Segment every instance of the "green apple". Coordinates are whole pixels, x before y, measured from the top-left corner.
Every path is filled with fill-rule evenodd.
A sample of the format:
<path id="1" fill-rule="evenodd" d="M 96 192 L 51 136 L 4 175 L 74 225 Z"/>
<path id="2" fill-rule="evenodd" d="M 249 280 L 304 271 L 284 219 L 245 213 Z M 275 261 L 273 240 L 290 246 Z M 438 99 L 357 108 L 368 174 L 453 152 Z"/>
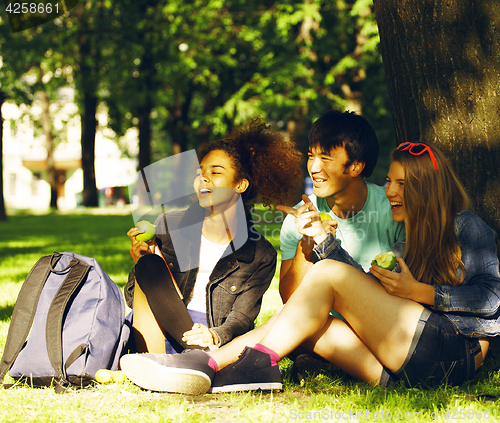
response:
<path id="1" fill-rule="evenodd" d="M 324 212 L 320 212 L 320 217 L 322 221 L 325 220 L 332 220 L 332 217 L 328 214 Z"/>
<path id="2" fill-rule="evenodd" d="M 389 251 L 391 252 L 378 254 L 373 260 L 371 263 L 372 265 L 376 265 L 385 269 L 389 270 L 393 270 L 397 263 L 395 254 L 391 251 Z"/>
<path id="3" fill-rule="evenodd" d="M 156 227 L 153 225 L 148 221 L 142 220 L 144 221 L 139 221 L 136 225 L 137 229 L 138 229 L 144 232 L 142 233 L 137 235 L 136 238 L 137 240 L 147 242 L 151 240 L 155 237 L 156 231 Z"/>
<path id="4" fill-rule="evenodd" d="M 323 221 L 334 220 L 328 213 L 324 212 L 320 212 L 320 219 Z M 341 240 L 337 238 L 339 243 L 340 246 L 341 244 Z"/>

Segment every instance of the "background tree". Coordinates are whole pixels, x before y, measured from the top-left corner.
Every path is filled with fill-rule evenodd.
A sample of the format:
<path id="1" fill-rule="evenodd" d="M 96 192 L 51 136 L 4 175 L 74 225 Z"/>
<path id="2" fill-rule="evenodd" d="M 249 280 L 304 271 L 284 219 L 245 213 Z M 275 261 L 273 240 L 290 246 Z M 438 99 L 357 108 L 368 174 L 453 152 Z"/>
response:
<path id="1" fill-rule="evenodd" d="M 318 117 L 332 108 L 354 110 L 367 116 L 379 135 L 382 146 L 390 150 L 394 143 L 382 63 L 377 49 L 378 35 L 371 0 L 340 0 L 334 3 L 317 0 L 302 0 L 279 4 L 275 2 L 237 1 L 227 3 L 199 1 L 190 3 L 178 1 L 136 2 L 125 8 L 126 0 L 114 3 L 115 10 L 119 10 L 119 24 L 128 34 L 125 43 L 127 51 L 113 56 L 127 59 L 113 64 L 122 78 L 110 77 L 108 104 L 114 128 L 121 133 L 132 123 L 139 129 L 139 168 L 170 153 L 187 150 L 214 138 L 224 136 L 233 125 L 238 124 L 255 114 L 261 114 L 278 129 L 285 130 L 300 140 L 306 140 L 310 124 Z M 377 181 L 384 181 L 386 169 L 381 165 Z M 388 151 L 381 153 L 381 162 L 387 164 Z"/>
<path id="2" fill-rule="evenodd" d="M 81 141 L 83 181 L 83 205 L 87 207 L 98 207 L 98 196 L 96 184 L 95 165 L 95 153 L 96 135 L 98 124 L 97 115 L 98 107 L 102 99 L 103 80 L 109 70 L 108 57 L 113 54 L 116 41 L 114 34 L 114 27 L 115 13 L 114 4 L 106 0 L 82 0 L 68 15 L 54 21 L 59 34 L 53 38 L 54 47 L 64 56 L 64 64 L 73 68 L 73 84 L 76 95 L 76 102 L 79 108 L 81 121 Z"/>
<path id="3" fill-rule="evenodd" d="M 41 110 L 38 116 L 34 116 L 30 111 L 27 112 L 33 124 L 35 136 L 41 135 L 44 139 L 44 145 L 47 153 L 46 164 L 47 177 L 50 188 L 50 207 L 57 210 L 58 188 L 58 174 L 55 163 L 54 155 L 55 149 L 60 140 L 53 126 L 53 117 L 49 107 L 60 99 L 59 89 L 68 85 L 68 72 L 63 70 L 63 59 L 53 40 L 57 40 L 58 30 L 54 24 L 42 25 L 11 34 L 9 22 L 3 21 L 0 27 L 4 42 L 0 51 L 4 63 L 0 78 L 8 95 L 5 99 L 16 103 L 31 106 L 36 99 Z"/>
<path id="4" fill-rule="evenodd" d="M 98 107 L 107 106 L 108 124 L 115 132 L 118 139 L 132 127 L 137 127 L 139 135 L 139 168 L 173 153 L 197 147 L 201 143 L 224 136 L 231 128 L 258 113 L 277 129 L 287 132 L 306 148 L 307 133 L 315 119 L 331 109 L 354 110 L 366 116 L 377 132 L 382 149 L 379 171 L 371 180 L 383 183 L 387 166 L 387 153 L 395 144 L 381 59 L 377 49 L 379 40 L 371 0 L 291 0 L 285 3 L 268 0 L 235 0 L 231 2 L 209 1 L 153 0 L 86 0 L 80 2 L 70 13 L 33 30 L 37 37 L 50 33 L 49 48 L 41 48 L 38 65 L 51 63 L 57 56 L 59 69 L 69 69 L 65 83 L 73 87 L 81 118 L 82 165 L 84 176 L 84 206 L 98 205 L 94 165 Z M 23 59 L 18 50 L 11 55 L 20 63 Z M 50 98 L 56 88 L 45 86 Z M 52 78 L 47 85 L 59 83 Z"/>
<path id="5" fill-rule="evenodd" d="M 0 90 L 0 221 L 7 220 L 7 217 L 4 197 L 3 188 L 3 159 L 2 161 L 3 154 L 1 154 L 3 147 L 3 128 L 4 120 L 3 115 L 1 110 L 4 103 L 6 99 L 4 92 Z"/>
<path id="6" fill-rule="evenodd" d="M 26 30 L 22 34 L 26 37 L 33 37 L 28 44 L 31 50 L 36 52 L 28 74 L 34 77 L 34 83 L 27 87 L 30 91 L 30 97 L 37 101 L 40 106 L 41 112 L 38 117 L 31 116 L 35 127 L 35 137 L 41 129 L 47 155 L 46 161 L 48 182 L 50 186 L 50 208 L 58 209 L 58 195 L 60 182 L 58 178 L 62 177 L 56 168 L 55 155 L 56 148 L 62 140 L 54 126 L 55 112 L 50 108 L 61 101 L 60 89 L 68 86 L 68 79 L 71 75 L 66 66 L 66 73 L 63 69 L 64 60 L 59 51 L 52 49 L 52 41 L 57 34 L 57 29 L 54 25 L 44 26 Z"/>
<path id="7" fill-rule="evenodd" d="M 500 88 L 500 11 L 497 0 L 374 0 L 381 41 L 381 51 L 386 72 L 392 113 L 398 142 L 430 142 L 438 146 L 448 157 L 461 178 L 472 201 L 472 208 L 500 235 Z"/>
<path id="8" fill-rule="evenodd" d="M 243 2 L 233 2 L 231 10 L 233 15 L 239 16 L 238 9 L 245 20 L 237 35 L 243 40 L 251 40 L 244 51 L 237 45 L 233 47 L 235 60 L 244 58 L 242 65 L 248 66 L 252 71 L 250 78 L 239 80 L 240 84 L 224 103 L 205 118 L 212 122 L 214 132 L 223 134 L 227 129 L 227 122 L 239 123 L 255 113 L 263 114 L 277 129 L 285 130 L 297 139 L 305 142 L 310 127 L 314 120 L 331 109 L 353 110 L 366 116 L 378 133 L 382 150 L 380 164 L 373 179 L 381 184 L 385 179 L 389 150 L 394 146 L 394 139 L 381 58 L 377 48 L 379 39 L 371 0 L 341 0 L 333 3 L 317 0 L 303 0 L 257 6 Z"/>
<path id="9" fill-rule="evenodd" d="M 3 116 L 1 116 L 1 106 L 6 102 L 13 102 L 19 105 L 24 104 L 30 105 L 34 98 L 34 91 L 32 86 L 25 77 L 31 68 L 40 64 L 43 59 L 46 49 L 41 45 L 43 44 L 42 37 L 37 37 L 37 33 L 41 33 L 41 28 L 34 30 L 24 31 L 20 33 L 13 34 L 10 24 L 7 19 L 0 17 L 0 121 L 2 124 L 0 131 L 0 144 L 3 144 Z M 0 164 L 2 184 L 0 184 L 0 220 L 5 220 L 7 217 L 5 207 L 3 191 L 3 165 Z M 2 158 L 2 148 L 0 148 L 0 158 Z"/>
<path id="10" fill-rule="evenodd" d="M 27 99 L 23 94 L 23 90 L 17 78 L 21 67 L 25 72 L 23 61 L 15 56 L 15 51 L 22 47 L 14 41 L 11 28 L 7 19 L 0 17 L 0 114 L 0 183 L 0 220 L 7 220 L 7 216 L 4 199 L 3 168 L 3 128 L 4 120 L 2 112 L 2 107 L 4 103 L 15 98 L 21 102 Z"/>
<path id="11" fill-rule="evenodd" d="M 120 0 L 113 3 L 114 18 L 112 24 L 113 31 L 107 36 L 111 46 L 111 54 L 108 54 L 107 61 L 108 72 L 104 73 L 102 82 L 104 94 L 101 99 L 106 102 L 109 118 L 109 125 L 118 136 L 123 136 L 130 127 L 137 127 L 139 141 L 138 168 L 142 169 L 151 163 L 152 124 L 152 113 L 156 104 L 157 93 L 163 89 L 164 81 L 158 77 L 158 72 L 169 60 L 165 47 L 169 45 L 169 40 L 164 38 L 166 21 L 162 12 L 163 5 L 161 1 L 144 0 Z"/>

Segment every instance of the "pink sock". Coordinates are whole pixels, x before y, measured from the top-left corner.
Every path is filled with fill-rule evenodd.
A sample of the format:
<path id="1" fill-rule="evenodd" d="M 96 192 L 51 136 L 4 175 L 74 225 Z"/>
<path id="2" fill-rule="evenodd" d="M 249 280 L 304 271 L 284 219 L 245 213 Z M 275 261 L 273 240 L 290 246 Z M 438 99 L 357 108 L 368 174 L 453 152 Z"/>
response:
<path id="1" fill-rule="evenodd" d="M 204 351 L 209 357 L 208 366 L 211 367 L 216 373 L 218 370 L 218 366 L 216 362 L 208 353 Z"/>
<path id="2" fill-rule="evenodd" d="M 253 349 L 260 351 L 269 355 L 271 359 L 271 365 L 274 366 L 278 365 L 279 360 L 280 362 L 281 357 L 273 350 L 261 344 L 256 344 Z"/>

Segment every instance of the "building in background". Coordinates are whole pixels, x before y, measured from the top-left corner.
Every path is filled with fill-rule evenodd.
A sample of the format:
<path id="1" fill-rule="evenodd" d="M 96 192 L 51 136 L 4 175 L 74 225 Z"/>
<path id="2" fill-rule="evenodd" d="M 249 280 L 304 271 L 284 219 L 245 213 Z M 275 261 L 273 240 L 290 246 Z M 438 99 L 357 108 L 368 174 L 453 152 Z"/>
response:
<path id="1" fill-rule="evenodd" d="M 47 161 L 47 151 L 45 147 L 43 134 L 37 138 L 32 124 L 20 108 L 11 104 L 4 104 L 2 111 L 4 117 L 3 148 L 3 165 L 4 197 L 7 209 L 20 209 L 41 211 L 48 210 L 50 205 L 50 186 L 48 182 Z M 99 128 L 96 135 L 95 163 L 96 183 L 99 193 L 99 206 L 113 205 L 122 206 L 128 203 L 127 187 L 134 182 L 137 172 L 137 159 L 125 158 L 114 140 L 114 133 L 101 123 L 105 116 L 101 116 Z M 81 168 L 81 154 L 79 121 L 77 117 L 67 121 L 64 141 L 58 144 L 54 152 L 55 167 L 57 175 L 58 208 L 62 210 L 70 210 L 81 206 L 83 185 L 83 172 Z M 133 150 L 137 148 L 137 133 L 132 128 L 126 135 L 124 144 L 130 146 L 129 153 L 136 157 Z"/>

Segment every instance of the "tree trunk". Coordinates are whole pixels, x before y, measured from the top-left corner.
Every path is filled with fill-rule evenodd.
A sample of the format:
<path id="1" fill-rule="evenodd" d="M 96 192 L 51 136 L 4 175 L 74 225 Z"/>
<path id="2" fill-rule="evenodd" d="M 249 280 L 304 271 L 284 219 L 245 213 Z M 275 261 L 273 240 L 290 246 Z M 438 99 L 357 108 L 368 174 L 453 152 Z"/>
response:
<path id="1" fill-rule="evenodd" d="M 471 209 L 500 235 L 500 121 L 499 117 L 500 103 L 499 83 L 500 79 L 500 16 L 500 9 L 496 0 L 373 0 L 380 36 L 380 46 L 386 74 L 397 141 L 426 142 L 433 143 L 445 153 L 460 177 L 471 199 Z M 497 247 L 500 254 L 500 244 L 497 239 Z"/>
<path id="2" fill-rule="evenodd" d="M 6 98 L 5 94 L 0 90 L 0 221 L 4 221 L 7 220 L 3 190 L 3 127 L 4 119 L 1 111 L 4 101 L 5 103 Z"/>
<path id="3" fill-rule="evenodd" d="M 187 134 L 189 130 L 189 111 L 193 97 L 194 90 L 191 84 L 184 94 L 184 99 L 181 93 L 177 93 L 176 100 L 176 107 L 171 113 L 170 124 L 173 142 L 173 154 L 178 154 L 187 150 L 188 140 Z"/>
<path id="4" fill-rule="evenodd" d="M 139 153 L 138 155 L 139 161 L 138 165 L 139 169 L 143 169 L 151 164 L 151 121 L 150 116 L 152 109 L 151 104 L 145 104 L 138 108 L 138 123 Z"/>
<path id="5" fill-rule="evenodd" d="M 95 143 L 97 124 L 97 120 L 96 115 L 98 102 L 97 91 L 97 82 L 99 55 L 98 51 L 92 51 L 92 43 L 88 28 L 87 22 L 83 18 L 82 23 L 82 33 L 79 42 L 80 59 L 79 57 L 80 72 L 78 80 L 79 84 L 78 90 L 82 98 L 80 107 L 81 113 L 81 139 L 83 180 L 83 205 L 86 207 L 98 207 L 98 196 L 96 184 L 95 167 Z"/>
<path id="6" fill-rule="evenodd" d="M 338 76 L 341 82 L 341 89 L 343 97 L 345 101 L 345 109 L 349 111 L 353 111 L 359 114 L 363 115 L 362 98 L 362 83 L 366 78 L 366 71 L 362 64 L 348 69 Z M 370 38 L 364 33 L 363 28 L 364 22 L 372 13 L 371 6 L 367 5 L 363 10 L 358 19 L 354 35 L 356 42 L 354 49 L 349 55 L 352 58 L 357 62 L 365 54 L 364 49 Z"/>
<path id="7" fill-rule="evenodd" d="M 50 187 L 51 194 L 50 199 L 50 208 L 57 209 L 58 192 L 57 185 L 57 177 L 58 179 L 57 171 L 55 167 L 54 152 L 55 148 L 52 130 L 52 122 L 49 109 L 50 105 L 49 97 L 45 91 L 41 91 L 38 93 L 42 106 L 41 118 L 43 133 L 45 137 L 45 144 L 47 152 L 47 162 L 48 180 Z"/>
<path id="8" fill-rule="evenodd" d="M 96 113 L 98 100 L 96 95 L 84 91 L 83 98 L 84 109 L 81 115 L 82 121 L 81 148 L 82 146 L 82 166 L 84 182 L 83 193 L 83 203 L 85 207 L 98 207 L 98 199 L 96 183 L 95 168 L 95 140 L 97 124 Z"/>
<path id="9" fill-rule="evenodd" d="M 153 77 L 152 73 L 154 69 L 154 65 L 150 54 L 146 52 L 141 62 L 139 72 L 142 84 L 141 89 L 143 93 L 143 97 L 141 103 L 138 108 L 138 121 L 139 143 L 139 161 L 138 165 L 139 169 L 143 169 L 151 164 L 151 114 L 153 107 L 152 95 L 153 95 L 152 79 Z"/>

